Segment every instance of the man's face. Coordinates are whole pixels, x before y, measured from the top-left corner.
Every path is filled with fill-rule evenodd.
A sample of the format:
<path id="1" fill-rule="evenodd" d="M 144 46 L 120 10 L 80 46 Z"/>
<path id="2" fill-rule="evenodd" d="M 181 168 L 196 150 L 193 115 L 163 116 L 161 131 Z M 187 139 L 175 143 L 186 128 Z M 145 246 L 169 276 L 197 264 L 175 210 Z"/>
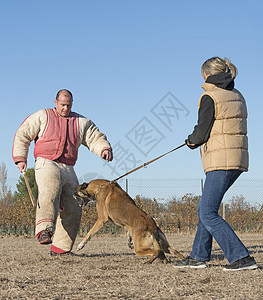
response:
<path id="1" fill-rule="evenodd" d="M 70 114 L 72 106 L 72 99 L 69 93 L 65 91 L 65 92 L 60 93 L 60 94 L 57 100 L 55 100 L 56 108 L 57 113 L 62 117 L 66 117 Z"/>

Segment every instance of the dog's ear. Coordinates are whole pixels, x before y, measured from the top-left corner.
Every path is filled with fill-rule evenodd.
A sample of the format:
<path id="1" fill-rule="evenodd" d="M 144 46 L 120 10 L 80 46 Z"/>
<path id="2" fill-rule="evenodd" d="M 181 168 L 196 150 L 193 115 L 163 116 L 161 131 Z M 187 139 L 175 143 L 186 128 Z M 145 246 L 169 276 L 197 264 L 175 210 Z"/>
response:
<path id="1" fill-rule="evenodd" d="M 86 189 L 88 187 L 88 183 L 84 182 L 84 183 L 78 186 L 77 190 L 80 191 Z"/>

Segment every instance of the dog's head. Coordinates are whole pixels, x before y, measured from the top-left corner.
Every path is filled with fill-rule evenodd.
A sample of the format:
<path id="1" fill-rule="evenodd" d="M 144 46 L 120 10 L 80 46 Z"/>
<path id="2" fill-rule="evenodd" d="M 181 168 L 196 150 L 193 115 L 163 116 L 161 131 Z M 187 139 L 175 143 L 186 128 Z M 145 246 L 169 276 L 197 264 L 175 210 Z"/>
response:
<path id="1" fill-rule="evenodd" d="M 89 181 L 91 182 L 87 183 L 86 182 L 78 186 L 76 191 L 73 193 L 73 197 L 78 201 L 80 206 L 82 207 L 86 206 L 88 202 L 96 200 L 96 196 L 103 186 L 106 186 L 104 185 L 109 183 L 109 181 L 108 180 L 96 179 L 98 180 Z"/>
<path id="2" fill-rule="evenodd" d="M 86 206 L 89 201 L 93 200 L 90 196 L 87 191 L 88 183 L 83 183 L 77 187 L 77 192 L 76 190 L 73 194 L 73 197 L 78 201 L 79 205 L 79 206 L 83 207 Z"/>

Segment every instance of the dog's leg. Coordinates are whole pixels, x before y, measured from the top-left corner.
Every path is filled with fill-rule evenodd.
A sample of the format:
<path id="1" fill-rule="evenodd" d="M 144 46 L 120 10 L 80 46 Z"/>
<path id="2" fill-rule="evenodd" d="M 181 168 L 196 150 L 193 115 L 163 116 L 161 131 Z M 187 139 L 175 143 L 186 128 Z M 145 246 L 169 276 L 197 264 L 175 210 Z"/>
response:
<path id="1" fill-rule="evenodd" d="M 167 260 L 164 253 L 159 244 L 153 235 L 149 232 L 143 232 L 140 230 L 136 230 L 138 231 L 133 231 L 132 237 L 133 239 L 134 247 L 134 251 L 137 256 L 151 256 L 149 260 L 148 259 L 146 263 L 151 263 L 158 258 L 163 262 L 167 264 Z M 153 244 L 154 245 L 153 249 L 149 247 Z"/>
<path id="2" fill-rule="evenodd" d="M 77 249 L 78 251 L 82 249 L 87 243 L 90 239 L 92 235 L 96 233 L 103 225 L 106 220 L 105 221 L 101 219 L 98 219 L 95 223 L 91 229 L 81 242 L 78 246 Z"/>
<path id="3" fill-rule="evenodd" d="M 138 256 L 151 256 L 149 260 L 146 261 L 146 263 L 151 263 L 158 258 L 164 263 L 167 263 L 167 258 L 165 256 L 164 252 L 162 250 L 152 249 L 142 249 L 144 250 L 139 250 L 135 251 L 135 254 Z"/>
<path id="4" fill-rule="evenodd" d="M 132 237 L 130 231 L 127 231 L 128 243 L 128 247 L 131 249 L 135 248 L 134 247 Z"/>
<path id="5" fill-rule="evenodd" d="M 104 206 L 101 202 L 97 200 L 96 207 L 97 205 L 98 218 L 96 222 L 78 246 L 77 249 L 78 251 L 82 249 L 87 243 L 90 240 L 91 236 L 95 234 L 104 224 L 104 223 L 108 221 L 108 215 Z"/>

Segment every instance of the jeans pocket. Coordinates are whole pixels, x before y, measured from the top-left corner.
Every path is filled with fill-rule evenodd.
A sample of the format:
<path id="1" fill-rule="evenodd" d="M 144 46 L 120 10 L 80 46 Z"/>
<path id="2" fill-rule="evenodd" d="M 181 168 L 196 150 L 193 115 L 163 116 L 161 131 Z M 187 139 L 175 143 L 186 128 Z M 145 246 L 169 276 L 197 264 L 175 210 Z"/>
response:
<path id="1" fill-rule="evenodd" d="M 35 163 L 35 171 L 40 169 L 44 167 L 46 160 L 46 159 L 41 157 L 37 157 Z"/>

